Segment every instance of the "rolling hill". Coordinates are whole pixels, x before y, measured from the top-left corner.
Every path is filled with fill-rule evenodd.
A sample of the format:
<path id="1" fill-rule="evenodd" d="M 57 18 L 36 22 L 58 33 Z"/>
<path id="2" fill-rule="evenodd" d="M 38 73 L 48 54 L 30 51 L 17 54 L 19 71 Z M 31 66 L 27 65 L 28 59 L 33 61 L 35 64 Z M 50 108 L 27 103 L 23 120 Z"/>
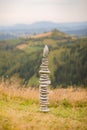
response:
<path id="1" fill-rule="evenodd" d="M 0 26 L 0 39 L 3 40 L 1 39 L 6 39 L 10 38 L 10 39 L 14 38 L 21 37 L 33 34 L 40 34 L 40 33 L 52 31 L 53 29 L 57 29 L 67 34 L 77 36 L 87 36 L 87 22 L 81 22 L 65 23 L 56 23 L 48 21 L 40 21 L 42 22 L 37 22 L 30 24 L 16 24 L 12 26 Z"/>
<path id="2" fill-rule="evenodd" d="M 49 62 L 49 68 L 51 72 L 50 76 L 52 84 L 50 85 L 54 88 L 60 86 L 65 87 L 69 85 L 78 86 L 87 86 L 87 72 L 86 74 L 87 68 L 87 38 L 78 38 L 70 36 L 66 34 L 55 29 L 51 32 L 49 32 L 37 35 L 33 35 L 30 37 L 18 39 L 14 40 L 0 41 L 0 75 L 1 79 L 4 79 L 4 81 L 8 79 L 10 80 L 12 76 L 16 74 L 21 79 L 21 83 L 26 85 L 27 86 L 38 87 L 39 85 L 39 81 L 38 83 L 39 77 L 39 73 L 38 73 L 41 62 L 44 45 L 47 44 L 50 50 L 49 57 L 48 56 Z"/>

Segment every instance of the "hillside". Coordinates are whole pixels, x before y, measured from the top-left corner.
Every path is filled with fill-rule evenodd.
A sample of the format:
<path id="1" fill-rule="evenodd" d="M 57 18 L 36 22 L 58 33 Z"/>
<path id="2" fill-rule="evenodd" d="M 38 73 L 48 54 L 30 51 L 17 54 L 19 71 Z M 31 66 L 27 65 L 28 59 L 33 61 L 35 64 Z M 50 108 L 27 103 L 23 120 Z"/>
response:
<path id="1" fill-rule="evenodd" d="M 0 26 L 0 40 L 6 39 L 10 38 L 9 39 L 21 37 L 30 35 L 35 34 L 40 34 L 40 33 L 52 31 L 53 29 L 57 29 L 63 32 L 72 36 L 87 36 L 87 22 L 80 22 L 64 23 L 56 23 L 48 21 L 40 21 L 42 22 L 37 22 L 30 24 L 16 24 L 12 26 Z"/>
<path id="2" fill-rule="evenodd" d="M 38 73 L 41 62 L 44 45 L 47 44 L 50 50 L 49 57 L 48 56 L 49 62 L 49 68 L 51 72 L 50 77 L 52 82 L 51 86 L 54 88 L 60 86 L 64 87 L 72 85 L 75 86 L 87 86 L 87 72 L 86 74 L 87 68 L 87 38 L 83 38 L 79 39 L 70 36 L 57 30 L 53 30 L 52 32 L 45 33 L 26 38 L 22 39 L 24 38 L 14 40 L 0 41 L 0 74 L 1 80 L 3 79 L 4 81 L 8 79 L 11 80 L 11 75 L 12 77 L 15 73 L 21 80 L 21 84 L 25 85 L 27 88 L 27 86 L 38 87 L 39 85 L 39 81 L 38 83 L 39 77 L 39 73 Z"/>
<path id="3" fill-rule="evenodd" d="M 48 37 L 53 33 L 51 32 L 46 32 L 44 33 L 32 35 L 28 36 L 31 38 L 37 38 Z"/>

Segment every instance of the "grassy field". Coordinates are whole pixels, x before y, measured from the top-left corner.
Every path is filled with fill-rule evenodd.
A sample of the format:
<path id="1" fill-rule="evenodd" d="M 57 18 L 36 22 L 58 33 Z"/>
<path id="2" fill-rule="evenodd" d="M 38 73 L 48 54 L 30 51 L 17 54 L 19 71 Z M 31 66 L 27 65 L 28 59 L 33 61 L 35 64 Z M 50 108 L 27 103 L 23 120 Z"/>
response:
<path id="1" fill-rule="evenodd" d="M 17 83 L 9 86 L 9 84 L 3 83 L 1 83 L 0 86 L 0 130 L 87 130 L 87 90 L 80 88 L 77 89 L 77 90 L 70 87 L 66 89 L 58 88 L 60 89 L 55 89 L 53 90 L 49 89 L 49 107 L 50 111 L 48 113 L 44 113 L 40 112 L 39 107 L 39 90 L 34 88 L 33 89 L 29 88 L 20 88 L 20 87 Z"/>

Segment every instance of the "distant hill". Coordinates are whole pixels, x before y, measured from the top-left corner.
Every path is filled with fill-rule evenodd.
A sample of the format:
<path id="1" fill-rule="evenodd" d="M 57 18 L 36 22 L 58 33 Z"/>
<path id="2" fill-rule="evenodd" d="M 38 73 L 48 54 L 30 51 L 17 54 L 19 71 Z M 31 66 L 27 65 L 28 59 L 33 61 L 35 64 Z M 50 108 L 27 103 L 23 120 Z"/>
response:
<path id="1" fill-rule="evenodd" d="M 46 37 L 50 37 L 52 33 L 53 32 L 46 32 L 44 33 L 31 35 L 28 37 L 33 38 L 39 38 Z"/>
<path id="2" fill-rule="evenodd" d="M 13 35 L 17 36 L 21 36 L 21 37 L 25 35 L 25 36 L 30 35 L 36 33 L 36 34 L 46 32 L 54 30 L 52 29 L 57 29 L 67 34 L 77 36 L 87 36 L 87 22 L 82 22 L 66 23 L 58 23 L 42 21 L 43 22 L 38 22 L 30 24 L 18 24 L 11 26 L 0 26 L 0 35 L 0 39 L 4 39 L 4 35 L 3 37 L 4 34 L 6 37 L 6 34 L 10 37 L 8 38 L 12 37 L 11 38 L 15 36 Z M 2 36 L 1 33 L 3 34 Z"/>

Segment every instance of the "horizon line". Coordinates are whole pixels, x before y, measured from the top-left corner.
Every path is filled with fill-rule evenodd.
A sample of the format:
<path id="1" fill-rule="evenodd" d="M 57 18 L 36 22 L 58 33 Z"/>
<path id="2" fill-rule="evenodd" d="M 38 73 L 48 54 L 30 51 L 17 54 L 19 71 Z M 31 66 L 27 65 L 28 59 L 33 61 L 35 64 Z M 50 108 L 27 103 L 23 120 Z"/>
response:
<path id="1" fill-rule="evenodd" d="M 0 24 L 0 26 L 8 26 L 21 25 L 29 25 L 37 23 L 45 22 L 49 22 L 57 24 L 58 23 L 86 23 L 87 21 L 71 21 L 59 22 L 50 21 L 46 20 L 47 21 L 43 20 L 41 21 L 37 21 L 29 23 L 23 23 L 19 22 L 21 23 L 17 23 L 6 25 L 7 24 L 4 25 Z"/>

